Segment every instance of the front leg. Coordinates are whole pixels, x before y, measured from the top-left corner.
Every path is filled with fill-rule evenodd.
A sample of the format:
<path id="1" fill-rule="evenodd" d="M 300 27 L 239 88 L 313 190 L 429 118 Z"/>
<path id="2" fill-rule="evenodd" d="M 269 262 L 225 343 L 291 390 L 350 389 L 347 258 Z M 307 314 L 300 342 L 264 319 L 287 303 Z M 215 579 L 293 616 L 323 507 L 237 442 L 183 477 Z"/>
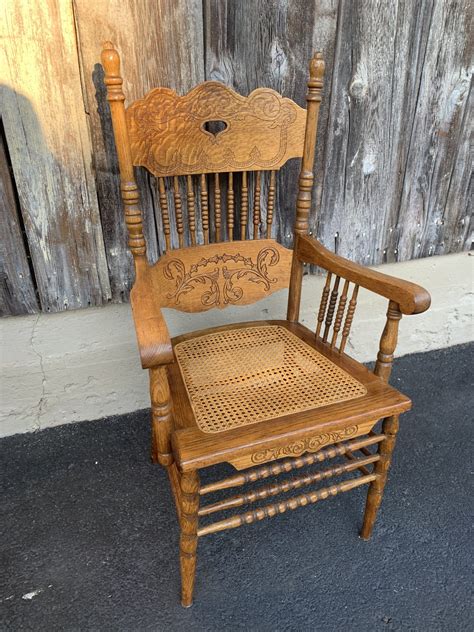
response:
<path id="1" fill-rule="evenodd" d="M 184 472 L 181 477 L 181 514 L 180 559 L 182 590 L 182 595 L 181 602 L 184 607 L 190 607 L 192 604 L 195 578 L 198 536 L 197 537 L 198 521 L 199 497 L 199 479 L 197 471 Z"/>
<path id="2" fill-rule="evenodd" d="M 162 366 L 156 368 L 150 369 L 150 389 L 152 416 L 152 448 L 151 452 L 153 462 L 158 462 L 164 466 L 170 466 L 173 462 L 173 458 L 170 439 L 172 427 L 172 406 L 166 368 Z"/>
<path id="3" fill-rule="evenodd" d="M 363 525 L 359 536 L 366 541 L 370 538 L 373 528 L 378 510 L 382 501 L 384 489 L 387 479 L 388 472 L 399 426 L 399 419 L 397 415 L 384 419 L 382 426 L 382 432 L 387 436 L 379 445 L 378 453 L 381 459 L 376 463 L 374 471 L 377 477 L 370 485 L 367 496 Z"/>

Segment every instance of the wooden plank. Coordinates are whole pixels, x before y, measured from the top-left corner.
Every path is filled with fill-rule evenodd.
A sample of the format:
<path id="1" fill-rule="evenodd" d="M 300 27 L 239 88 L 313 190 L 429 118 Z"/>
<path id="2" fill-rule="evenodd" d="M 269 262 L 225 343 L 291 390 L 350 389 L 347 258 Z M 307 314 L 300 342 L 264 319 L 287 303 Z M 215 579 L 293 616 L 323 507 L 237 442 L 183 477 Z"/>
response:
<path id="1" fill-rule="evenodd" d="M 322 202 L 319 218 L 318 235 L 327 247 L 353 260 L 366 264 L 409 259 L 434 253 L 443 254 L 461 249 L 467 238 L 467 189 L 469 182 L 467 98 L 469 82 L 468 20 L 470 14 L 467 1 L 424 2 L 416 3 L 404 0 L 392 3 L 358 0 L 354 2 L 342 0 L 340 5 L 332 97 Z"/>
<path id="2" fill-rule="evenodd" d="M 154 87 L 165 86 L 183 94 L 204 79 L 202 23 L 202 8 L 200 0 L 104 0 L 92 3 L 88 0 L 75 0 L 74 4 L 82 64 L 83 80 L 92 137 L 97 185 L 113 294 L 115 301 L 127 297 L 133 278 L 132 263 L 127 251 L 122 206 L 120 199 L 118 173 L 109 110 L 105 100 L 102 68 L 100 64 L 100 49 L 104 40 L 111 39 L 121 55 L 126 105 L 143 96 Z M 141 194 L 141 206 L 144 213 L 144 225 L 149 260 L 154 262 L 165 247 L 159 207 L 159 193 L 155 180 L 141 172 L 137 178 Z"/>
<path id="3" fill-rule="evenodd" d="M 474 215 L 472 211 L 474 204 L 472 168 L 473 125 L 474 117 L 474 92 L 471 80 L 468 97 L 464 111 L 460 134 L 456 150 L 456 154 L 448 191 L 438 239 L 445 253 L 451 253 L 472 248 L 474 232 Z"/>
<path id="4" fill-rule="evenodd" d="M 222 81 L 245 96 L 258 87 L 270 87 L 304 107 L 308 73 L 308 63 L 315 49 L 322 51 L 326 62 L 325 94 L 330 95 L 338 0 L 323 0 L 319 2 L 308 2 L 304 0 L 295 0 L 288 2 L 269 0 L 254 0 L 250 2 L 237 2 L 233 0 L 204 0 L 206 79 Z M 299 163 L 298 159 L 291 162 L 278 174 L 273 228 L 272 235 L 285 245 L 291 245 L 295 212 Z M 321 182 L 329 101 L 326 97 L 321 107 L 316 161 L 316 183 Z M 262 219 L 266 218 L 267 184 L 264 180 Z M 321 188 L 317 187 L 315 193 L 315 207 L 319 198 Z M 314 227 L 315 216 L 310 219 Z"/>
<path id="5" fill-rule="evenodd" d="M 472 173 L 469 144 L 473 129 L 472 99 L 469 98 L 471 82 L 471 66 L 474 49 L 472 33 L 474 16 L 471 0 L 446 0 L 434 3 L 431 17 L 429 35 L 414 116 L 410 126 L 409 148 L 405 169 L 398 221 L 399 233 L 395 238 L 399 259 L 405 259 L 459 251 L 470 246 L 469 225 L 469 183 Z"/>
<path id="6" fill-rule="evenodd" d="M 82 99 L 73 15 L 70 3 L 54 0 L 32 3 L 25 0 L 6 0 L 2 5 L 2 35 L 5 45 L 2 49 L 2 76 L 4 80 L 1 97 L 3 121 L 42 308 L 47 312 L 102 304 L 111 298 L 95 185 L 91 170 L 91 149 Z"/>
<path id="7" fill-rule="evenodd" d="M 1 236 L 0 245 L 0 315 L 5 316 L 36 313 L 39 309 L 34 283 L 31 274 L 21 228 L 19 210 L 14 190 L 2 125 L 0 120 L 0 232 Z"/>
<path id="8" fill-rule="evenodd" d="M 384 260 L 386 232 L 393 231 L 394 215 L 397 211 L 398 197 L 394 194 L 400 186 L 399 170 L 403 170 L 406 120 L 412 113 L 412 104 L 416 97 L 429 24 L 429 3 L 421 3 L 416 10 L 414 3 L 359 0 L 352 2 L 342 0 L 340 5 L 329 128 L 324 181 L 318 228 L 318 234 L 324 245 L 337 253 L 364 264 L 378 263 Z"/>

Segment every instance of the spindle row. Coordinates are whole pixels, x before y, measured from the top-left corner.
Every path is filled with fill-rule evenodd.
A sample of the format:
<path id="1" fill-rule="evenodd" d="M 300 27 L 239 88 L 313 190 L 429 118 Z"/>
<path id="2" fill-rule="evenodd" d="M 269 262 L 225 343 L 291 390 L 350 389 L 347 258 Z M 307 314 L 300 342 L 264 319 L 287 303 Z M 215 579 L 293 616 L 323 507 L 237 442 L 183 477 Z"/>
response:
<path id="1" fill-rule="evenodd" d="M 189 175 L 185 177 L 157 178 L 157 198 L 161 220 L 161 226 L 165 250 L 214 242 L 251 239 L 270 238 L 275 214 L 276 186 L 276 171 L 262 171 L 246 172 L 203 174 L 196 176 Z"/>
<path id="2" fill-rule="evenodd" d="M 342 291 L 339 297 L 339 290 L 341 281 L 341 277 L 335 275 L 334 282 L 332 272 L 327 272 L 326 280 L 322 293 L 317 319 L 316 336 L 324 342 L 330 344 L 331 348 L 335 348 L 341 353 L 344 351 L 350 331 L 356 307 L 359 287 L 358 285 L 353 285 L 352 292 L 350 290 L 350 282 L 344 279 Z M 338 346 L 338 337 L 341 336 L 340 342 Z"/>

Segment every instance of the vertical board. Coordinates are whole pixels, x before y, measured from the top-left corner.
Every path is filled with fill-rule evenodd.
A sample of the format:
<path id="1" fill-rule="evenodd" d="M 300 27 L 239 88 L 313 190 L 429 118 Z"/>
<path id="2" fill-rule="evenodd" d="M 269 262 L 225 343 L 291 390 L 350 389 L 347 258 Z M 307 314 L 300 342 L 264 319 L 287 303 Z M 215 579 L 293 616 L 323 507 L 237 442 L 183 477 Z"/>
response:
<path id="1" fill-rule="evenodd" d="M 326 96 L 331 93 L 332 68 L 338 4 L 338 0 L 323 0 L 319 2 L 271 0 L 253 0 L 249 2 L 230 0 L 204 0 L 205 38 L 206 79 L 222 81 L 244 95 L 248 94 L 257 87 L 270 87 L 304 107 L 308 75 L 308 62 L 315 51 L 322 51 L 326 62 L 325 95 L 320 115 L 316 161 L 316 183 L 321 183 L 329 100 Z M 299 161 L 291 161 L 277 177 L 277 193 L 273 236 L 286 245 L 292 244 L 299 166 Z M 319 196 L 319 187 L 315 193 L 315 201 Z"/>
<path id="2" fill-rule="evenodd" d="M 387 254 L 386 233 L 392 230 L 397 209 L 392 206 L 399 201 L 392 196 L 399 186 L 400 174 L 403 170 L 406 121 L 417 93 L 421 65 L 424 58 L 429 20 L 428 3 L 423 3 L 416 12 L 411 2 L 386 2 L 382 0 L 342 0 L 340 6 L 329 129 L 321 209 L 319 214 L 318 235 L 326 246 L 344 256 L 365 264 L 380 263 Z"/>
<path id="3" fill-rule="evenodd" d="M 119 51 L 122 61 L 123 86 L 127 105 L 156 86 L 167 86 L 183 94 L 204 79 L 203 60 L 202 9 L 201 0 L 104 0 L 92 3 L 88 0 L 75 0 L 74 6 L 79 40 L 83 79 L 92 137 L 97 185 L 113 296 L 117 300 L 127 296 L 133 277 L 132 262 L 127 250 L 122 204 L 120 198 L 118 169 L 109 110 L 106 100 L 100 56 L 102 43 L 110 39 Z M 144 215 L 144 225 L 149 260 L 155 261 L 159 251 L 158 236 L 160 220 L 153 179 L 142 173 L 137 178 L 142 197 L 141 204 Z"/>
<path id="4" fill-rule="evenodd" d="M 266 85 L 304 106 L 309 59 L 315 50 L 322 50 L 327 66 L 316 153 L 314 208 L 309 225 L 327 247 L 366 265 L 459 251 L 469 246 L 472 197 L 472 91 L 473 13 L 471 0 L 291 0 L 44 0 L 34 3 L 23 0 L 6 0 L 2 3 L 1 90 L 2 115 L 14 182 L 5 161 L 0 169 L 2 203 L 8 211 L 0 217 L 2 266 L 0 281 L 4 314 L 62 310 L 126 299 L 133 279 L 133 263 L 127 249 L 116 156 L 100 58 L 101 42 L 112 39 L 122 56 L 125 94 L 129 103 L 159 85 L 169 86 L 182 94 L 205 79 L 221 80 L 243 94 Z M 287 246 L 292 242 L 299 163 L 293 160 L 278 177 L 273 235 Z M 157 188 L 153 177 L 138 173 L 149 259 L 155 261 L 164 245 Z M 262 200 L 266 200 L 267 180 L 262 181 Z M 236 179 L 236 207 L 241 198 Z"/>
<path id="5" fill-rule="evenodd" d="M 82 99 L 72 5 L 61 0 L 47 0 L 32 3 L 25 0 L 5 0 L 2 4 L 1 101 L 3 121 L 41 304 L 44 311 L 54 311 L 101 304 L 111 297 L 95 186 L 91 170 L 91 148 Z"/>
<path id="6" fill-rule="evenodd" d="M 3 135 L 0 132 L 0 277 L 0 316 L 5 316 L 36 313 L 39 308 L 35 292 L 34 282 L 31 275 L 21 228 L 19 211 L 12 181 L 8 157 Z"/>
<path id="7" fill-rule="evenodd" d="M 433 253 L 437 238 L 433 229 L 444 211 L 445 221 L 464 215 L 463 203 L 453 195 L 446 200 L 452 169 L 459 193 L 467 188 L 468 178 L 467 143 L 459 145 L 468 92 L 467 50 L 469 39 L 466 24 L 469 14 L 467 2 L 447 0 L 438 2 L 402 0 L 391 3 L 380 0 L 341 0 L 339 15 L 322 203 L 319 215 L 318 235 L 326 246 L 351 259 L 366 264 L 409 259 Z M 444 244 L 436 250 L 440 254 L 452 251 Z M 458 235 L 457 250 L 461 249 L 461 240 Z"/>
<path id="8" fill-rule="evenodd" d="M 397 244 L 400 259 L 406 260 L 418 257 L 459 251 L 470 245 L 469 224 L 469 215 L 472 211 L 472 196 L 469 201 L 469 183 L 472 173 L 472 153 L 469 157 L 469 144 L 472 140 L 473 122 L 472 98 L 470 99 L 474 45 L 473 38 L 473 6 L 471 0 L 446 0 L 434 3 L 426 52 L 414 115 L 409 126 L 408 151 L 398 221 L 400 228 Z"/>

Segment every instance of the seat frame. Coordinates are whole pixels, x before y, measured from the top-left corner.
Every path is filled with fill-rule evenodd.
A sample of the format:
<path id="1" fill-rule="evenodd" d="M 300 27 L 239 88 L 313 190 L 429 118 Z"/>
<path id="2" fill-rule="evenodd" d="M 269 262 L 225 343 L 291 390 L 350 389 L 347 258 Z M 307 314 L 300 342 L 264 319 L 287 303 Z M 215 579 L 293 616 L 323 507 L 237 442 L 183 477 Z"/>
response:
<path id="1" fill-rule="evenodd" d="M 382 498 L 398 428 L 399 415 L 410 408 L 411 401 L 388 385 L 402 315 L 421 313 L 430 306 L 430 294 L 419 286 L 358 265 L 328 251 L 308 233 L 314 179 L 313 170 L 318 116 L 323 86 L 324 62 L 319 52 L 310 61 L 306 112 L 274 92 L 263 88 L 244 98 L 216 82 L 206 82 L 183 98 L 161 87 L 125 109 L 119 56 L 111 42 L 104 43 L 102 58 L 120 169 L 122 199 L 136 275 L 131 300 L 142 367 L 149 370 L 152 419 L 152 460 L 167 468 L 180 525 L 181 604 L 187 608 L 193 601 L 198 537 L 247 524 L 369 484 L 361 537 L 369 539 Z M 178 342 L 215 331 L 197 332 L 171 340 L 161 309 L 165 306 L 192 312 L 228 304 L 253 302 L 282 287 L 289 287 L 287 321 L 267 321 L 282 325 L 367 386 L 367 396 L 273 420 L 213 434 L 202 433 L 193 422 L 192 412 L 173 349 Z M 190 142 L 178 144 L 167 153 L 160 116 L 161 107 L 173 109 L 192 102 L 192 95 L 208 105 L 225 102 L 229 113 L 239 105 L 254 115 L 257 107 L 266 112 L 256 133 L 264 133 L 273 109 L 282 125 L 295 125 L 291 134 L 285 131 L 286 153 L 265 162 L 263 154 L 276 146 L 273 140 L 259 152 L 253 151 L 245 166 L 230 152 L 218 156 L 218 142 L 208 155 L 194 149 L 193 142 L 210 146 L 202 123 L 200 132 L 192 123 L 195 110 L 182 120 Z M 373 373 L 345 354 L 360 287 L 389 299 L 386 322 L 381 337 Z M 291 252 L 271 239 L 271 225 L 275 199 L 275 171 L 294 156 L 301 157 L 293 247 Z M 148 262 L 134 166 L 143 165 L 157 176 L 167 254 L 153 267 Z M 298 324 L 304 264 L 312 264 L 327 272 L 314 332 Z M 211 493 L 257 482 L 336 457 L 345 457 L 345 462 L 249 491 L 200 507 L 200 498 Z M 281 500 L 208 524 L 200 524 L 201 517 L 270 498 L 348 472 L 358 476 Z M 255 173 L 253 236 L 256 241 L 232 243 L 234 231 L 234 174 L 242 172 L 241 217 L 240 237 L 243 241 L 248 231 L 247 171 Z M 220 172 L 229 172 L 227 187 L 227 244 L 211 244 L 206 174 L 215 173 L 214 187 L 215 235 L 219 242 L 221 216 Z M 267 162 L 271 167 L 267 199 L 266 246 L 260 238 L 260 170 Z M 235 475 L 201 486 L 198 470 L 226 461 L 239 470 Z M 172 177 L 179 248 L 173 253 L 164 177 Z M 198 245 L 192 174 L 201 174 L 201 202 L 204 245 Z M 184 247 L 182 206 L 178 176 L 187 177 L 190 248 Z M 234 118 L 228 127 L 237 134 L 239 150 L 247 137 Z M 246 286 L 236 288 L 227 261 L 242 263 L 236 278 Z M 157 120 L 153 133 L 160 140 L 148 146 L 146 121 Z M 197 265 L 204 269 L 211 260 L 215 269 L 196 276 Z M 195 294 L 195 286 L 208 283 L 210 289 L 204 294 Z M 276 266 L 274 276 L 266 274 L 270 264 Z M 198 265 L 194 253 L 204 253 Z M 174 168 L 165 162 L 172 155 Z M 248 323 L 223 328 L 245 327 Z M 374 431 L 380 420 L 382 429 Z"/>

